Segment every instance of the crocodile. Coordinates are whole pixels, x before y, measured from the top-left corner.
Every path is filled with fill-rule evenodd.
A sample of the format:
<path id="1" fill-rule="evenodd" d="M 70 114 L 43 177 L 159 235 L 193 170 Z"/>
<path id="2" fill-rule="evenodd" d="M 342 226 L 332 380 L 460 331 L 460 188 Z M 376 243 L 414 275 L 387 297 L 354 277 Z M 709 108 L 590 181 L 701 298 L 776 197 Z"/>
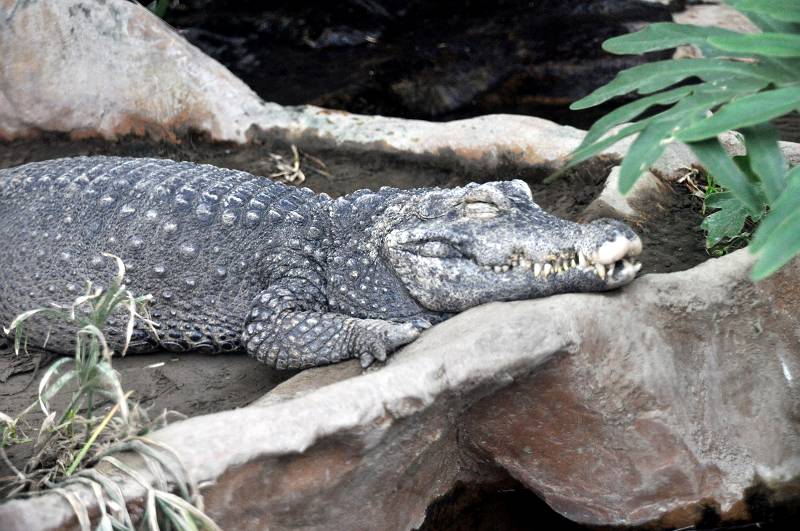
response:
<path id="1" fill-rule="evenodd" d="M 148 311 L 155 328 L 138 318 L 131 335 L 126 335 L 127 316 L 113 314 L 103 331 L 113 346 L 130 339 L 130 350 L 143 352 L 159 350 L 218 353 L 242 350 L 277 369 L 302 369 L 357 357 L 364 368 L 418 337 L 424 329 L 469 308 L 487 302 L 526 299 L 567 292 L 590 292 L 614 289 L 632 281 L 641 265 L 633 258 L 641 252 L 642 242 L 632 229 L 618 220 L 600 219 L 582 225 L 548 214 L 534 202 L 529 187 L 522 180 L 476 183 L 457 188 L 439 188 L 360 190 L 337 199 L 240 171 L 199 164 L 159 159 L 94 156 L 51 160 L 0 170 L 0 239 L 7 250 L 0 273 L 0 319 L 5 326 L 20 312 L 50 304 L 68 305 L 83 292 L 87 278 L 107 287 L 116 274 L 116 264 L 107 255 L 119 256 L 126 266 L 125 284 L 132 293 L 153 295 Z M 66 323 L 33 319 L 26 331 L 28 344 L 64 354 L 74 348 L 74 330 Z M 4 337 L 7 348 L 13 332 Z"/>

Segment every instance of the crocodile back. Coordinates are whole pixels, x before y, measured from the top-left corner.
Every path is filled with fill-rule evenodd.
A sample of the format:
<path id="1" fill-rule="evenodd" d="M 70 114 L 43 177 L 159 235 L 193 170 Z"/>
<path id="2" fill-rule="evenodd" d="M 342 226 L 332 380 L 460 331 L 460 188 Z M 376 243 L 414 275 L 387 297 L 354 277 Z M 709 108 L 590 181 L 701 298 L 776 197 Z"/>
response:
<path id="1" fill-rule="evenodd" d="M 116 273 L 115 262 L 102 253 L 120 256 L 127 267 L 126 284 L 135 295 L 153 294 L 152 313 L 162 326 L 161 345 L 175 350 L 212 348 L 217 350 L 237 347 L 238 333 L 251 300 L 271 280 L 298 266 L 322 268 L 321 243 L 331 224 L 322 198 L 307 189 L 291 187 L 243 172 L 186 162 L 166 160 L 111 157 L 81 157 L 33 163 L 0 171 L 0 239 L 9 250 L 0 269 L 0 319 L 5 326 L 19 312 L 49 304 L 67 304 L 84 292 L 87 280 L 106 287 Z M 69 329 L 57 324 L 49 327 L 50 347 L 60 351 L 70 345 Z M 31 332 L 31 339 L 42 341 L 49 331 L 40 326 Z M 124 323 L 111 321 L 109 333 L 117 336 Z M 144 330 L 137 324 L 137 335 L 146 343 Z"/>

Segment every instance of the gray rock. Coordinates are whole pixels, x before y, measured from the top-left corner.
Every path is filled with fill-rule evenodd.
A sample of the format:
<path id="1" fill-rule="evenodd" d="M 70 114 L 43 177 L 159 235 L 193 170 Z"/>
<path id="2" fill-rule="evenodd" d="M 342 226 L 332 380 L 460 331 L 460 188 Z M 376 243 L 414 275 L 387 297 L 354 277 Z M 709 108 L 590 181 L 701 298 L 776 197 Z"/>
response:
<path id="1" fill-rule="evenodd" d="M 452 164 L 490 166 L 517 160 L 530 167 L 551 163 L 567 155 L 580 141 L 583 132 L 534 117 L 499 115 L 442 123 L 356 115 L 312 106 L 286 107 L 264 101 L 222 65 L 211 59 L 139 4 L 120 0 L 110 0 L 87 7 L 82 0 L 65 0 L 61 2 L 0 2 L 0 92 L 0 139 L 27 137 L 42 131 L 66 132 L 78 136 L 97 136 L 114 139 L 127 134 L 149 135 L 173 140 L 189 131 L 205 132 L 212 140 L 239 142 L 284 140 L 302 146 L 344 147 L 356 151 L 376 151 L 429 157 L 438 156 Z M 125 75 L 120 75 L 120 64 L 124 66 Z"/>

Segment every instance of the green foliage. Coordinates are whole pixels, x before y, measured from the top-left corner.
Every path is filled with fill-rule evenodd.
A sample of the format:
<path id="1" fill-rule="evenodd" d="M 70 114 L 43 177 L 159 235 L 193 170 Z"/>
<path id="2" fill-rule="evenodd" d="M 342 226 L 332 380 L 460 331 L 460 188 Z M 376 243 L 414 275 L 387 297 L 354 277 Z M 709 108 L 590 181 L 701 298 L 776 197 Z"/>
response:
<path id="1" fill-rule="evenodd" d="M 638 32 L 610 39 L 603 44 L 605 50 L 618 54 L 639 54 L 691 44 L 703 53 L 703 58 L 663 60 L 634 67 L 621 72 L 611 82 L 571 105 L 572 109 L 585 109 L 633 92 L 643 97 L 619 107 L 596 122 L 571 157 L 569 167 L 597 155 L 621 139 L 638 134 L 621 165 L 619 181 L 622 193 L 629 191 L 641 174 L 653 164 L 670 142 L 682 142 L 688 145 L 725 192 L 708 196 L 706 206 L 715 210 L 704 223 L 711 246 L 741 235 L 747 219 L 761 222 L 749 248 L 759 256 L 751 276 L 757 280 L 769 276 L 800 252 L 800 187 L 796 170 L 790 171 L 777 144 L 778 134 L 769 121 L 800 108 L 800 3 L 795 0 L 727 0 L 729 4 L 744 13 L 763 33 L 743 34 L 728 30 L 671 23 L 652 24 Z M 735 129 L 742 133 L 747 155 L 742 161 L 733 161 L 718 140 L 717 135 Z M 642 119 L 642 114 L 655 108 L 658 112 Z"/>
<path id="2" fill-rule="evenodd" d="M 45 416 L 51 416 L 51 399 L 70 384 L 75 384 L 67 407 L 57 417 L 56 426 L 69 426 L 68 421 L 83 413 L 89 418 L 94 417 L 96 398 L 110 399 L 118 405 L 123 420 L 127 420 L 129 412 L 118 377 L 111 367 L 112 352 L 101 330 L 110 316 L 124 307 L 129 316 L 129 326 L 122 352 L 123 356 L 133 330 L 133 320 L 138 317 L 151 297 L 133 297 L 123 284 L 125 269 L 120 259 L 113 257 L 118 262 L 118 273 L 108 290 L 94 288 L 89 281 L 85 295 L 77 298 L 71 306 L 39 308 L 25 312 L 16 317 L 4 332 L 14 336 L 15 350 L 18 356 L 26 340 L 25 323 L 34 316 L 65 322 L 76 329 L 74 356 L 59 359 L 45 371 L 39 385 L 39 406 Z"/>
<path id="3" fill-rule="evenodd" d="M 775 57 L 800 57 L 800 36 L 788 34 L 775 33 L 771 34 L 728 35 L 716 37 L 709 37 L 708 42 L 714 47 L 727 52 L 737 54 L 757 54 Z"/>
<path id="4" fill-rule="evenodd" d="M 82 531 L 91 529 L 89 510 L 75 494 L 63 487 L 76 484 L 91 487 L 99 510 L 97 529 L 134 531 L 135 527 L 119 486 L 110 478 L 85 465 L 105 462 L 130 476 L 147 489 L 147 504 L 142 518 L 145 528 L 151 531 L 168 530 L 220 530 L 202 511 L 202 500 L 195 484 L 191 482 L 177 454 L 163 444 L 145 437 L 147 432 L 166 423 L 165 414 L 152 421 L 138 405 L 129 401 L 130 392 L 124 393 L 118 374 L 111 366 L 113 353 L 102 331 L 110 315 L 124 313 L 128 318 L 126 332 L 121 354 L 126 352 L 136 319 L 144 321 L 156 332 L 146 313 L 146 305 L 151 296 L 135 297 L 124 286 L 125 266 L 117 256 L 105 255 L 117 261 L 118 274 L 107 290 L 95 288 L 88 281 L 86 292 L 67 307 L 54 306 L 27 311 L 16 317 L 4 332 L 14 337 L 17 356 L 26 346 L 25 323 L 33 317 L 63 321 L 75 328 L 75 356 L 62 358 L 50 365 L 43 375 L 38 388 L 38 400 L 14 418 L 0 411 L 1 440 L 0 457 L 14 474 L 13 479 L 0 485 L 1 497 L 29 496 L 44 491 L 57 492 L 66 498 L 75 512 Z M 112 454 L 125 451 L 137 452 L 154 476 L 155 486 Z M 22 471 L 17 469 L 6 456 L 4 449 L 12 445 L 33 443 L 33 454 Z M 27 414 L 38 405 L 45 417 L 35 440 L 25 435 L 23 428 Z M 58 415 L 53 400 L 59 394 L 68 394 L 67 406 Z M 112 402 L 113 406 L 101 416 L 96 415 L 100 406 L 98 399 Z M 177 487 L 179 496 L 169 491 Z"/>
<path id="5" fill-rule="evenodd" d="M 753 214 L 729 191 L 719 185 L 711 174 L 706 174 L 706 189 L 702 192 L 704 220 L 700 226 L 706 231 L 706 246 L 712 256 L 721 256 L 728 253 L 746 246 L 750 241 L 752 227 L 762 218 L 762 213 Z M 745 156 L 739 156 L 733 158 L 737 168 L 748 176 L 752 175 L 749 157 Z"/>
<path id="6" fill-rule="evenodd" d="M 760 15 L 766 18 L 771 18 L 779 21 L 800 23 L 800 4 L 795 0 L 728 0 L 728 2 L 739 10 L 745 12 L 749 15 L 753 13 Z"/>
<path id="7" fill-rule="evenodd" d="M 707 233 L 707 247 L 712 248 L 725 240 L 730 240 L 741 236 L 748 216 L 748 212 L 731 192 L 725 191 L 707 195 L 704 203 L 705 209 L 718 209 L 717 211 L 709 215 L 703 220 L 702 227 Z"/>

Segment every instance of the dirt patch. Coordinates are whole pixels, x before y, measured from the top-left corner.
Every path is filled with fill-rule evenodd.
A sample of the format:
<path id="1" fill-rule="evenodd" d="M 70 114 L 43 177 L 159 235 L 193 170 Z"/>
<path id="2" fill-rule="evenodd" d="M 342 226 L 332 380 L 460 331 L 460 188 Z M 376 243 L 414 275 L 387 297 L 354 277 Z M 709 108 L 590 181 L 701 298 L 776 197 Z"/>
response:
<path id="1" fill-rule="evenodd" d="M 700 226 L 703 219 L 701 212 L 702 200 L 692 195 L 680 185 L 675 185 L 666 189 L 665 193 L 659 196 L 659 201 L 650 203 L 651 211 L 646 213 L 646 218 L 642 223 L 633 225 L 643 240 L 643 251 L 641 257 L 644 273 L 665 273 L 685 270 L 708 259 L 709 255 L 705 246 L 705 235 Z"/>
<path id="2" fill-rule="evenodd" d="M 153 418 L 165 410 L 176 411 L 189 416 L 193 416 L 227 410 L 245 406 L 256 400 L 278 384 L 294 375 L 297 371 L 277 371 L 245 355 L 234 354 L 206 355 L 201 354 L 179 355 L 168 353 L 145 354 L 114 359 L 113 367 L 120 373 L 120 379 L 125 390 L 134 390 L 130 400 L 139 402 Z M 12 376 L 0 386 L 0 411 L 14 416 L 36 401 L 39 376 L 31 373 L 23 373 Z M 21 467 L 30 455 L 32 445 L 25 444 L 9 447 L 7 453 L 14 466 Z M 31 427 L 39 426 L 44 418 L 37 406 L 27 418 Z M 53 400 L 55 410 L 66 407 L 69 394 L 66 390 Z M 5 465 L 0 462 L 0 480 L 9 473 Z M 0 372 L 8 362 L 8 358 L 0 358 Z M 35 432 L 31 430 L 25 434 L 35 437 Z"/>

